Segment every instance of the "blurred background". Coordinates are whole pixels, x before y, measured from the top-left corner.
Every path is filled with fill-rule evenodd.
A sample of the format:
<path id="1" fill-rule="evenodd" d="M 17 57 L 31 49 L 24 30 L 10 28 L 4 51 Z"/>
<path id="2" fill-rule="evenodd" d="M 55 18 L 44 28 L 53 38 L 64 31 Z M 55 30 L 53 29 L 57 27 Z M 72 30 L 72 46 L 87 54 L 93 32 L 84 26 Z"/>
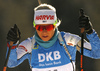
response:
<path id="1" fill-rule="evenodd" d="M 0 71 L 2 71 L 5 60 L 6 52 L 7 48 L 6 41 L 6 37 L 7 33 L 12 26 L 14 26 L 14 24 L 17 24 L 21 32 L 21 38 L 20 42 L 24 40 L 29 37 L 33 36 L 34 34 L 35 29 L 33 28 L 32 21 L 33 23 L 34 10 L 33 12 L 34 7 L 38 6 L 38 1 L 36 0 L 0 0 Z M 78 27 L 78 21 L 79 13 L 79 9 L 82 8 L 84 9 L 86 14 L 89 16 L 94 28 L 98 34 L 99 36 L 100 34 L 100 1 L 98 0 L 41 0 L 43 4 L 44 3 L 50 4 L 56 8 L 57 12 L 57 14 L 58 18 L 62 20 L 62 22 L 60 26 L 59 25 L 59 30 L 62 31 L 69 32 L 75 34 L 80 35 L 80 29 Z M 86 57 L 84 57 L 84 71 L 100 71 L 100 59 L 93 59 Z M 22 64 L 14 68 L 7 68 L 7 71 L 31 71 L 27 60 L 25 60 Z M 80 55 L 77 51 L 76 64 L 76 71 L 79 71 L 79 61 Z"/>

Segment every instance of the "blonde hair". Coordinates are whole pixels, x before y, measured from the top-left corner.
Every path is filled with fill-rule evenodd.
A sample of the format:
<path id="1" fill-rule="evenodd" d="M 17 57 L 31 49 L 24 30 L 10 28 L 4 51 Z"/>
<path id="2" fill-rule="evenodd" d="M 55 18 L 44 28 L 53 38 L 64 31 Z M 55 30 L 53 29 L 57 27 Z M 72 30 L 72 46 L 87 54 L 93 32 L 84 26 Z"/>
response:
<path id="1" fill-rule="evenodd" d="M 48 4 L 40 4 L 40 5 L 34 8 L 34 11 L 44 9 L 54 10 L 52 11 L 56 12 L 56 9 L 52 6 Z"/>

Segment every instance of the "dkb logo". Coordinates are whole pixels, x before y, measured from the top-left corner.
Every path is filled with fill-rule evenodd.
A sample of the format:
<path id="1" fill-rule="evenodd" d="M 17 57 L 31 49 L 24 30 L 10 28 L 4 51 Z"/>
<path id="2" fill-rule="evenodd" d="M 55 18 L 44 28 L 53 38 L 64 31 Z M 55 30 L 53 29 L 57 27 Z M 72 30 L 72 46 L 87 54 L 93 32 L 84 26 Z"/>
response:
<path id="1" fill-rule="evenodd" d="M 39 54 L 38 55 L 39 62 L 42 62 L 46 60 L 47 61 L 51 60 L 51 61 L 60 59 L 61 57 L 60 52 L 58 51 L 53 51 L 55 52 L 51 52 L 44 54 L 43 53 Z M 54 57 L 50 56 L 53 54 Z"/>

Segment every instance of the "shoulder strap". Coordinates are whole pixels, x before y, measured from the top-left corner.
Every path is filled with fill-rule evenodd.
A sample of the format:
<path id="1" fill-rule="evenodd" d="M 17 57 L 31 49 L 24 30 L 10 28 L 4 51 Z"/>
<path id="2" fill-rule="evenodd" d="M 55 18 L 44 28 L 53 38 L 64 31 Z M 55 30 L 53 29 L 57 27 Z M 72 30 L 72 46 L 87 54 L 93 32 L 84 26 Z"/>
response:
<path id="1" fill-rule="evenodd" d="M 32 43 L 32 48 L 35 48 L 33 47 L 36 41 L 35 40 L 35 35 L 34 35 L 31 41 Z"/>
<path id="2" fill-rule="evenodd" d="M 66 52 L 70 58 L 71 61 L 72 58 L 66 46 L 60 33 L 59 31 L 58 38 L 60 42 L 60 44 L 62 44 Z"/>

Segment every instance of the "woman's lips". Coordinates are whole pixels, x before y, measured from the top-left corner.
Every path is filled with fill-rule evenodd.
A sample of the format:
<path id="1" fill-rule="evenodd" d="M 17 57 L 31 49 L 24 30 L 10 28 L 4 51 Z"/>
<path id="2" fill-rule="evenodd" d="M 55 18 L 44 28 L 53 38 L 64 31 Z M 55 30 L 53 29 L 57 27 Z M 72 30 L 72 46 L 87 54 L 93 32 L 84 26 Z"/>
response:
<path id="1" fill-rule="evenodd" d="M 43 38 L 47 38 L 49 36 L 42 36 Z"/>

